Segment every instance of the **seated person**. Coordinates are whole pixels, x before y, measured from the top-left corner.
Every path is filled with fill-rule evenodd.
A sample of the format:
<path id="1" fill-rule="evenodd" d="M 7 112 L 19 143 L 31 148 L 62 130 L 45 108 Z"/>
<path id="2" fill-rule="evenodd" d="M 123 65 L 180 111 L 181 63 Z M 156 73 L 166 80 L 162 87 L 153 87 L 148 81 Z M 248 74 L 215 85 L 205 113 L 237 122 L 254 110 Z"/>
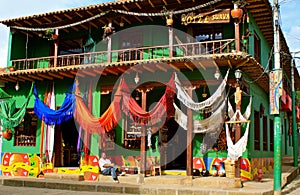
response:
<path id="1" fill-rule="evenodd" d="M 104 175 L 111 175 L 114 181 L 114 182 L 119 183 L 119 181 L 117 177 L 118 168 L 113 164 L 115 163 L 111 163 L 111 161 L 106 157 L 106 153 L 104 152 L 102 152 L 101 157 L 99 161 L 99 166 L 101 170 L 101 173 Z"/>

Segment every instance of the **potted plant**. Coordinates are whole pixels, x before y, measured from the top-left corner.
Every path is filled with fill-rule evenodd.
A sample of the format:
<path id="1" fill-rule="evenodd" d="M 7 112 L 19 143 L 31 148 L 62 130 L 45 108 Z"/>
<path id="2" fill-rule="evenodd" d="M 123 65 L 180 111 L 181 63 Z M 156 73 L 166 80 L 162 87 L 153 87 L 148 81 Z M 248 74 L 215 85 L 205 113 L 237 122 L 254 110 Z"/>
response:
<path id="1" fill-rule="evenodd" d="M 10 72 L 15 71 L 15 70 L 14 66 L 8 66 L 7 68 Z"/>
<path id="2" fill-rule="evenodd" d="M 45 36 L 43 36 L 49 40 L 57 40 L 58 36 L 59 35 L 55 34 L 55 30 L 53 29 L 47 29 L 45 32 Z"/>

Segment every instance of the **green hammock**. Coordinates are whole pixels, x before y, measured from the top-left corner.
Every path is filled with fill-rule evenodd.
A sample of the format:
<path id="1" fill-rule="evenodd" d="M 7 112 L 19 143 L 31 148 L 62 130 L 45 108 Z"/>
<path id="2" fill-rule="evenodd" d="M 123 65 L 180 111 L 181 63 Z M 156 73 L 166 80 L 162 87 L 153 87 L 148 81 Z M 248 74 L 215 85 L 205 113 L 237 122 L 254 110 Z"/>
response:
<path id="1" fill-rule="evenodd" d="M 31 96 L 33 92 L 33 82 L 29 93 L 27 99 L 17 112 L 16 111 L 16 105 L 15 100 L 10 97 L 12 96 L 10 96 L 0 88 L 0 125 L 5 129 L 12 129 L 20 124 L 25 115 L 27 106 Z"/>

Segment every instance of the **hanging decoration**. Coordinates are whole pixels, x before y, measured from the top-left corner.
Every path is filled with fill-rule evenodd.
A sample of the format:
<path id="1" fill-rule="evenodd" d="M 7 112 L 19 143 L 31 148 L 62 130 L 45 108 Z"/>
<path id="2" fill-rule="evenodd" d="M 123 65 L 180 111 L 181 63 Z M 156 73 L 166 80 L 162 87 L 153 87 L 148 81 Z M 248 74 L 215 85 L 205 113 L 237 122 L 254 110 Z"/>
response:
<path id="1" fill-rule="evenodd" d="M 224 110 L 226 103 L 226 101 L 224 101 L 218 108 L 218 109 L 213 112 L 209 117 L 202 120 L 194 120 L 194 128 L 193 133 L 203 133 L 212 132 L 218 129 L 216 128 L 225 121 L 223 120 L 224 116 Z M 175 112 L 175 120 L 183 129 L 187 130 L 187 115 L 186 115 L 177 107 L 175 103 L 174 102 Z"/>
<path id="2" fill-rule="evenodd" d="M 229 72 L 229 70 L 228 70 L 224 79 L 215 92 L 207 99 L 201 102 L 197 103 L 193 101 L 193 100 L 187 93 L 184 89 L 176 74 L 175 75 L 175 83 L 177 91 L 177 98 L 186 106 L 191 109 L 195 111 L 199 111 L 209 107 L 212 107 L 212 110 L 215 110 L 225 98 L 223 96 L 225 93 L 225 89 Z"/>
<path id="3" fill-rule="evenodd" d="M 227 123 L 225 124 L 226 130 L 226 137 L 227 141 L 228 153 L 227 158 L 233 161 L 237 161 L 239 157 L 241 157 L 243 152 L 246 150 L 247 143 L 248 139 L 249 127 L 250 122 L 247 122 L 247 124 L 246 129 L 244 134 L 234 145 L 231 139 L 229 130 L 229 126 Z"/>
<path id="4" fill-rule="evenodd" d="M 252 100 L 252 96 L 250 96 L 250 100 L 246 110 L 243 115 L 242 115 L 240 110 L 238 109 L 234 112 L 229 100 L 228 101 L 228 115 L 231 119 L 225 123 L 226 131 L 226 135 L 228 151 L 228 156 L 227 158 L 233 161 L 239 160 L 238 159 L 246 149 L 248 137 L 250 120 L 249 122 L 249 120 L 251 113 Z M 229 125 L 235 123 L 247 123 L 246 129 L 244 134 L 234 145 L 231 139 L 229 129 Z"/>
<path id="5" fill-rule="evenodd" d="M 22 105 L 18 111 L 16 111 L 16 103 L 14 99 L 13 99 L 5 92 L 0 88 L 0 98 L 1 96 L 0 103 L 0 125 L 4 127 L 4 129 L 8 129 L 12 131 L 13 131 L 13 128 L 19 125 L 22 121 L 26 113 L 26 108 L 30 99 L 31 95 L 32 95 L 33 87 L 33 82 L 26 100 L 23 105 Z"/>
<path id="6" fill-rule="evenodd" d="M 121 87 L 123 91 L 122 97 L 123 99 L 122 103 L 122 108 L 125 114 L 129 114 L 129 115 L 134 122 L 141 124 L 149 124 L 151 123 L 152 125 L 162 121 L 161 120 L 162 118 L 166 118 L 168 116 L 174 115 L 174 112 L 173 101 L 175 93 L 174 74 L 173 74 L 171 78 L 167 84 L 166 85 L 166 89 L 164 94 L 152 110 L 148 112 L 143 109 L 139 105 L 133 97 L 130 97 L 129 88 L 125 82 L 123 82 Z"/>
<path id="7" fill-rule="evenodd" d="M 122 78 L 114 96 L 115 97 L 109 107 L 99 118 L 92 115 L 88 108 L 85 104 L 82 97 L 80 95 L 79 96 L 80 92 L 79 86 L 77 81 L 75 94 L 76 92 L 76 104 L 75 108 L 74 117 L 80 125 L 82 129 L 87 131 L 90 133 L 96 133 L 103 134 L 113 129 L 117 124 L 121 117 L 120 107 L 121 95 L 121 87 L 120 89 L 121 83 L 125 81 Z"/>
<path id="8" fill-rule="evenodd" d="M 74 99 L 74 94 L 72 94 L 73 84 L 70 89 L 67 92 L 64 101 L 61 106 L 58 110 L 54 110 L 50 108 L 41 101 L 38 96 L 38 92 L 36 86 L 34 86 L 34 94 L 35 98 L 34 111 L 37 116 L 40 120 L 42 120 L 48 125 L 55 125 L 60 124 L 66 121 L 67 121 L 73 117 L 74 102 L 75 98 Z"/>
<path id="9" fill-rule="evenodd" d="M 96 19 L 105 15 L 110 12 L 105 12 L 101 13 L 97 15 L 96 15 L 84 20 L 70 24 L 64 25 L 63 26 L 59 26 L 51 27 L 51 29 L 62 29 L 71 27 L 79 25 L 90 21 Z M 11 28 L 20 29 L 18 30 L 33 31 L 45 31 L 49 30 L 49 27 L 43 28 L 33 28 L 25 27 L 15 26 L 11 26 Z"/>
<path id="10" fill-rule="evenodd" d="M 217 3 L 223 1 L 221 0 L 214 0 L 209 2 L 208 2 L 197 6 L 181 10 L 176 11 L 172 11 L 173 15 L 180 14 L 193 11 L 196 11 L 203 8 L 211 6 Z M 147 17 L 156 16 L 165 16 L 169 13 L 164 12 L 158 13 L 143 13 L 133 12 L 122 10 L 111 10 L 117 13 L 126 14 L 126 15 L 141 16 Z"/>

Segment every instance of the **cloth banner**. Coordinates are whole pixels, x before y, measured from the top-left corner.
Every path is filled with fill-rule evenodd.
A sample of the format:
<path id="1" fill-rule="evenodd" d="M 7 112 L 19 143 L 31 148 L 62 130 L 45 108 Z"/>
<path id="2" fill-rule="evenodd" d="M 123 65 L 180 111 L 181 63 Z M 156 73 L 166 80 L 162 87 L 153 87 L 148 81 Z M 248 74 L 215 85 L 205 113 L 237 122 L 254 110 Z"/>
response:
<path id="1" fill-rule="evenodd" d="M 247 126 L 244 135 L 236 142 L 238 143 L 233 144 L 233 143 L 230 136 L 229 128 L 227 123 L 225 123 L 226 131 L 226 138 L 227 142 L 228 152 L 227 158 L 234 161 L 237 161 L 239 157 L 241 157 L 243 152 L 246 150 L 247 144 L 248 139 L 249 127 L 250 122 L 247 122 Z"/>
<path id="2" fill-rule="evenodd" d="M 72 94 L 73 84 L 66 94 L 64 101 L 61 106 L 58 110 L 52 109 L 50 108 L 40 100 L 38 96 L 38 92 L 36 86 L 34 86 L 34 94 L 35 98 L 34 111 L 37 116 L 40 120 L 42 120 L 48 125 L 55 125 L 60 124 L 66 121 L 67 121 L 73 117 L 74 104 L 75 98 L 74 99 L 74 94 Z"/>
<path id="3" fill-rule="evenodd" d="M 218 107 L 223 100 L 226 99 L 222 96 L 225 95 L 225 89 L 229 72 L 229 70 L 228 70 L 224 79 L 215 92 L 207 99 L 203 101 L 198 103 L 194 102 L 194 101 L 184 89 L 176 74 L 175 75 L 175 83 L 177 91 L 177 98 L 186 106 L 191 109 L 195 111 L 199 111 L 204 109 L 208 107 L 213 107 L 212 110 L 216 110 L 214 108 Z"/>
<path id="4" fill-rule="evenodd" d="M 33 89 L 34 83 L 32 83 L 29 93 L 26 100 L 23 105 L 22 105 L 18 111 L 16 111 L 16 103 L 14 99 L 10 98 L 10 96 L 0 88 L 0 98 L 1 96 L 0 103 L 0 125 L 4 127 L 6 129 L 12 129 L 17 126 L 21 123 L 26 113 L 26 108 L 28 104 L 33 91 Z"/>
<path id="5" fill-rule="evenodd" d="M 204 133 L 216 131 L 220 125 L 220 124 L 224 122 L 223 117 L 224 119 L 224 110 L 226 103 L 226 101 L 224 101 L 215 112 L 211 114 L 212 115 L 207 118 L 202 120 L 194 120 L 194 128 L 193 133 Z M 187 130 L 187 115 L 186 115 L 177 107 L 175 103 L 173 103 L 175 110 L 175 120 L 183 129 Z"/>

